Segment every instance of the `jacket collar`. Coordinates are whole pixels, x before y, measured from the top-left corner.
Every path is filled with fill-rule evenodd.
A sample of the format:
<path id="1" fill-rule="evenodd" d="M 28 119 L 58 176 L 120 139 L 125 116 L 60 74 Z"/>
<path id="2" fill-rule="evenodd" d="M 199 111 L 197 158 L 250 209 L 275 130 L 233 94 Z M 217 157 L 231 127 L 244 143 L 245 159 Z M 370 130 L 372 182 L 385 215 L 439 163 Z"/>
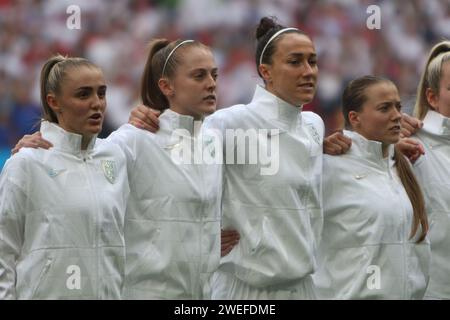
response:
<path id="1" fill-rule="evenodd" d="M 182 115 L 173 111 L 170 109 L 166 109 L 160 117 L 161 123 L 161 129 L 167 131 L 171 134 L 174 130 L 181 129 L 187 130 L 192 137 L 197 131 L 198 133 L 197 127 L 201 126 L 202 121 L 194 121 L 194 118 L 192 116 Z"/>
<path id="2" fill-rule="evenodd" d="M 385 167 L 387 164 L 390 169 L 395 165 L 394 154 L 394 144 L 389 145 L 388 150 L 388 157 L 386 158 L 383 157 L 382 147 L 382 143 L 378 141 L 369 140 L 364 137 L 356 132 L 352 131 L 344 130 L 344 134 L 352 139 L 352 144 L 351 148 L 349 152 L 350 153 L 358 157 L 361 157 L 376 163 L 381 164 Z"/>
<path id="3" fill-rule="evenodd" d="M 444 116 L 439 113 L 432 110 L 429 110 L 426 115 L 423 121 L 424 123 L 423 130 L 424 130 L 433 134 L 439 135 L 446 136 L 450 137 L 450 118 L 448 118 Z"/>
<path id="4" fill-rule="evenodd" d="M 276 122 L 280 128 L 289 131 L 294 128 L 301 119 L 301 113 L 304 106 L 295 106 L 279 98 L 262 87 L 258 85 L 256 88 L 251 105 L 248 107 L 267 120 Z"/>
<path id="5" fill-rule="evenodd" d="M 42 134 L 43 138 L 49 141 L 53 144 L 54 148 L 60 150 L 73 154 L 77 154 L 85 150 L 81 150 L 82 139 L 82 135 L 77 134 L 69 132 L 65 130 L 56 124 L 48 121 L 42 121 L 41 124 L 40 130 Z M 96 134 L 91 140 L 87 147 L 86 151 L 91 151 L 94 147 L 97 136 Z"/>

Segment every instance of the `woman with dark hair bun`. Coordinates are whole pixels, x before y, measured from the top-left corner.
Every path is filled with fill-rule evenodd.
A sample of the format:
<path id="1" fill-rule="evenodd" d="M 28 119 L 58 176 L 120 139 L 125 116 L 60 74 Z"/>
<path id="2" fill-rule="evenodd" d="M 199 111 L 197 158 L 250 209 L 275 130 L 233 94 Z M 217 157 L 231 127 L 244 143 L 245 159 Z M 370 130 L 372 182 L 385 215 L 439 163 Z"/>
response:
<path id="1" fill-rule="evenodd" d="M 271 168 L 277 168 L 268 174 L 262 174 L 267 165 L 259 159 L 256 164 L 225 164 L 222 209 L 222 228 L 239 231 L 240 241 L 227 256 L 223 257 L 219 269 L 214 276 L 213 289 L 213 299 L 315 299 L 315 292 L 311 277 L 316 268 L 315 252 L 322 221 L 321 177 L 322 171 L 322 149 L 324 126 L 322 119 L 314 113 L 302 111 L 302 106 L 312 100 L 316 91 L 318 71 L 316 51 L 310 38 L 300 30 L 279 25 L 271 18 L 263 17 L 256 31 L 257 46 L 255 59 L 258 72 L 266 86 L 257 86 L 253 99 L 248 105 L 237 105 L 218 111 L 206 119 L 205 125 L 220 129 L 224 134 L 229 129 L 255 133 L 257 137 L 253 142 L 266 152 L 269 144 L 276 142 L 277 149 L 271 149 Z M 238 158 L 249 159 L 249 152 L 240 148 L 236 141 L 225 140 L 224 160 L 233 149 Z M 268 135 L 256 134 L 265 129 L 270 131 Z"/>

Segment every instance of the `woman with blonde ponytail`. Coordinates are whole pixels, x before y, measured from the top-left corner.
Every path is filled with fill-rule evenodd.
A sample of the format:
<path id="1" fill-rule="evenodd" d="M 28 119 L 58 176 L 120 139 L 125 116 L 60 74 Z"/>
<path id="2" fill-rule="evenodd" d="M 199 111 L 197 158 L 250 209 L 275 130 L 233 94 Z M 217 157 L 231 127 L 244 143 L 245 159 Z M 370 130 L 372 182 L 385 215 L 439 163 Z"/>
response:
<path id="1" fill-rule="evenodd" d="M 324 202 L 324 222 L 321 240 L 318 251 L 319 269 L 314 278 L 321 299 L 422 299 L 428 282 L 428 273 L 430 258 L 430 245 L 427 237 L 428 223 L 424 205 L 424 198 L 407 159 L 393 146 L 400 138 L 401 103 L 396 86 L 389 80 L 372 76 L 367 76 L 350 81 L 343 94 L 342 105 L 347 129 L 344 134 L 353 140 L 349 153 L 339 156 L 324 156 L 323 192 Z"/>
<path id="2" fill-rule="evenodd" d="M 224 239 L 221 245 L 220 210 L 222 187 L 222 175 L 221 160 L 214 157 L 221 155 L 222 141 L 215 138 L 215 133 L 204 128 L 202 119 L 216 110 L 216 80 L 218 71 L 210 48 L 197 41 L 191 40 L 170 41 L 166 39 L 153 39 L 149 45 L 149 51 L 141 82 L 141 99 L 144 104 L 158 109 L 161 114 L 159 118 L 159 131 L 153 134 L 128 124 L 124 125 L 110 135 L 105 141 L 119 146 L 125 153 L 129 179 L 130 193 L 125 219 L 124 234 L 126 246 L 126 267 L 122 295 L 123 299 L 209 299 L 211 295 L 210 277 L 219 265 L 222 244 L 226 248 L 236 243 L 238 237 L 232 229 L 224 233 Z M 30 141 L 24 138 L 21 145 L 35 147 Z M 46 141 L 39 137 L 34 137 L 43 148 Z"/>
<path id="3" fill-rule="evenodd" d="M 120 299 L 125 266 L 124 233 L 123 229 L 125 212 L 129 191 L 125 155 L 117 145 L 95 139 L 101 130 L 106 106 L 106 84 L 101 70 L 86 59 L 64 57 L 58 54 L 47 61 L 41 71 L 41 92 L 42 110 L 41 136 L 54 146 L 51 150 L 24 148 L 8 160 L 0 178 L 0 299 Z"/>
<path id="4" fill-rule="evenodd" d="M 444 41 L 439 43 L 432 48 L 422 75 L 417 93 L 417 99 L 415 107 L 415 114 L 423 123 L 423 127 L 412 137 L 418 140 L 423 146 L 426 153 L 415 162 L 413 169 L 424 192 L 428 217 L 430 221 L 430 230 L 429 234 L 432 254 L 430 272 L 430 281 L 425 295 L 427 299 L 450 299 L 450 41 Z"/>

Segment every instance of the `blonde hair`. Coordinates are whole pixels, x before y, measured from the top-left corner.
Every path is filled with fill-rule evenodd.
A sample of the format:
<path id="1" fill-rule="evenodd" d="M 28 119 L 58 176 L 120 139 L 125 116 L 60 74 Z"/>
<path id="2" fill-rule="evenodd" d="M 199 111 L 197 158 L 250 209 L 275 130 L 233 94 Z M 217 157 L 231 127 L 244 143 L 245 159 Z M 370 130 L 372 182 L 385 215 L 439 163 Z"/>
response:
<path id="1" fill-rule="evenodd" d="M 442 76 L 442 68 L 444 64 L 450 60 L 450 41 L 442 41 L 434 46 L 431 50 L 424 70 L 421 76 L 417 92 L 417 97 L 414 109 L 414 115 L 419 119 L 423 120 L 429 109 L 432 108 L 427 100 L 426 93 L 427 88 L 430 88 L 433 92 L 437 94 L 439 93 L 440 83 Z"/>
<path id="2" fill-rule="evenodd" d="M 57 54 L 46 61 L 41 71 L 40 78 L 40 88 L 43 118 L 43 119 L 54 123 L 58 123 L 57 117 L 54 111 L 52 110 L 47 101 L 47 94 L 52 93 L 59 96 L 61 90 L 61 86 L 66 76 L 66 72 L 71 68 L 84 66 L 99 69 L 100 71 L 100 68 L 88 60 L 83 58 L 75 57 L 67 57 Z"/>

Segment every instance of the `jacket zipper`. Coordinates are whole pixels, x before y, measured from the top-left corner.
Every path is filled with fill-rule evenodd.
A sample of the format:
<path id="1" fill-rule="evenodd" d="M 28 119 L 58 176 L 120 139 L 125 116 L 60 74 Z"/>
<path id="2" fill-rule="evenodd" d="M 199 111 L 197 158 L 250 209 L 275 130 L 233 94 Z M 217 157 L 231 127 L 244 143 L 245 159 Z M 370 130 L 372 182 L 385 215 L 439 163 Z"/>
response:
<path id="1" fill-rule="evenodd" d="M 95 295 L 96 299 L 100 299 L 100 293 L 99 286 L 100 288 L 99 267 L 100 263 L 99 250 L 99 216 L 98 201 L 97 196 L 92 183 L 90 172 L 90 168 L 89 168 L 87 152 L 82 152 L 82 157 L 90 192 L 92 195 L 94 204 L 95 218 L 94 222 L 95 226 L 95 243 L 94 241 L 96 255 L 95 256 L 96 261 L 95 264 L 95 284 L 96 282 L 95 291 Z"/>

